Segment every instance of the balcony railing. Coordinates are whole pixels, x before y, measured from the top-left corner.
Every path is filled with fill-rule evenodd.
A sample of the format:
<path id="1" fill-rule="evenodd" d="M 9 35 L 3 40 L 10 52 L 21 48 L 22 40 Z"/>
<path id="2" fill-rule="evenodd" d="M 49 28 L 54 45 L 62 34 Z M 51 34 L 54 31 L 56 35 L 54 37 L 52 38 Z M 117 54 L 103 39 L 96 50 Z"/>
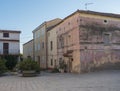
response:
<path id="1" fill-rule="evenodd" d="M 0 50 L 0 55 L 19 55 L 20 54 L 20 50 L 16 49 L 8 49 L 10 50 L 6 49 L 2 49 L 4 50 Z"/>

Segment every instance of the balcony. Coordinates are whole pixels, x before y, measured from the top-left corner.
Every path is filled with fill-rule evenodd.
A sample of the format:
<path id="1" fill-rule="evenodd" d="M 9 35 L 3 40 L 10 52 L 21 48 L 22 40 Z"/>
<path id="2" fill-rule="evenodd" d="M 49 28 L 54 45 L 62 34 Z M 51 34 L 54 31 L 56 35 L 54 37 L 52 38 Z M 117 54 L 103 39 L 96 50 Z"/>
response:
<path id="1" fill-rule="evenodd" d="M 67 50 L 67 52 L 62 55 L 65 57 L 72 57 L 73 50 Z"/>

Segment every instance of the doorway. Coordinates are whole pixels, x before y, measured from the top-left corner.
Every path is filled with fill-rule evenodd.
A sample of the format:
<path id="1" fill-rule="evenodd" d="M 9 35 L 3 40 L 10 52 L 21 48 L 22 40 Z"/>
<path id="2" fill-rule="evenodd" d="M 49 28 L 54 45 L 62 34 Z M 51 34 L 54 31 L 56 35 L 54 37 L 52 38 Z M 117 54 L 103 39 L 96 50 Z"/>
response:
<path id="1" fill-rule="evenodd" d="M 3 54 L 6 54 L 4 55 L 9 54 L 9 43 L 3 43 Z"/>
<path id="2" fill-rule="evenodd" d="M 68 65 L 68 72 L 72 72 L 72 64 L 73 58 L 69 58 Z"/>

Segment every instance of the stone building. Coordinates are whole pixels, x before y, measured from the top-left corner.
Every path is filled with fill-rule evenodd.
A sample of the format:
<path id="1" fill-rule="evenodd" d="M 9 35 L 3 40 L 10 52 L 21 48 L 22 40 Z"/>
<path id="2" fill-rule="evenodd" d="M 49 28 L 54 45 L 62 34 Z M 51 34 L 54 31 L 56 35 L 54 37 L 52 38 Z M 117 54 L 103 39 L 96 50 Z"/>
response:
<path id="1" fill-rule="evenodd" d="M 120 61 L 120 15 L 116 14 L 106 13 L 102 13 L 98 12 L 90 11 L 77 10 L 77 11 L 68 16 L 61 21 L 55 28 L 57 32 L 57 60 L 59 60 L 59 62 L 64 61 L 67 65 L 67 71 L 70 72 L 75 72 L 79 73 L 83 71 L 88 71 L 92 69 L 93 67 L 97 67 L 105 63 L 109 63 L 110 62 L 114 63 L 115 62 Z"/>
<path id="2" fill-rule="evenodd" d="M 57 40 L 56 27 L 54 27 L 50 29 L 47 31 L 47 46 L 48 52 L 47 50 L 48 56 L 48 68 L 51 69 L 52 69 L 59 66 L 59 63 L 57 59 Z"/>
<path id="3" fill-rule="evenodd" d="M 27 42 L 28 43 L 23 44 L 23 58 L 29 58 L 33 59 L 33 39 Z"/>
<path id="4" fill-rule="evenodd" d="M 33 52 L 34 60 L 38 62 L 39 63 L 41 68 L 46 69 L 48 65 L 47 60 L 48 60 L 47 51 L 47 30 L 48 30 L 57 24 L 62 20 L 58 18 L 56 19 L 52 19 L 54 20 L 47 21 L 38 26 L 37 28 L 33 30 L 33 40 L 34 38 L 33 45 L 34 43 L 33 48 Z"/>

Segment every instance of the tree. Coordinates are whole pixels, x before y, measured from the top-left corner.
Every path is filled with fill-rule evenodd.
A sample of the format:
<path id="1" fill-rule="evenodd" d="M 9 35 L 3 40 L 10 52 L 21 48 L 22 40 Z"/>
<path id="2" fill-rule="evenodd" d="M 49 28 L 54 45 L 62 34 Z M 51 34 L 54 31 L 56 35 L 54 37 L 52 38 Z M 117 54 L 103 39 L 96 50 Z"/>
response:
<path id="1" fill-rule="evenodd" d="M 5 56 L 4 57 L 5 61 L 6 59 L 6 63 L 5 64 L 8 69 L 9 70 L 13 70 L 16 65 L 18 61 L 16 60 L 18 60 L 18 56 L 7 55 Z"/>

